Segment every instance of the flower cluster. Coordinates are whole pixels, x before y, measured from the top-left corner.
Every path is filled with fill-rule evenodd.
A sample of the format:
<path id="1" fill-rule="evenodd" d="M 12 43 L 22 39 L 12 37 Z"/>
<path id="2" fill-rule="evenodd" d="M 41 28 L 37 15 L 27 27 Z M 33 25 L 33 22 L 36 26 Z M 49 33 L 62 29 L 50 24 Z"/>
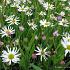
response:
<path id="1" fill-rule="evenodd" d="M 0 3 L 0 70 L 56 70 L 52 68 L 54 68 L 62 65 L 62 68 L 64 68 L 64 70 L 67 70 L 66 67 L 68 68 L 67 66 L 70 59 L 70 0 L 1 0 Z M 55 69 L 57 70 L 57 68 Z"/>

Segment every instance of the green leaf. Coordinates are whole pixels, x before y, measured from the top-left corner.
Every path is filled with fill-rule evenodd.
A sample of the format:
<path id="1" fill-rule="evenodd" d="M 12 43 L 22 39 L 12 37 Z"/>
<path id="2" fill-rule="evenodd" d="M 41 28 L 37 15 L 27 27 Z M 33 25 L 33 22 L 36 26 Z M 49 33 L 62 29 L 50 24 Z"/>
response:
<path id="1" fill-rule="evenodd" d="M 32 64 L 29 65 L 35 70 L 43 70 L 38 66 L 37 66 L 32 63 Z"/>

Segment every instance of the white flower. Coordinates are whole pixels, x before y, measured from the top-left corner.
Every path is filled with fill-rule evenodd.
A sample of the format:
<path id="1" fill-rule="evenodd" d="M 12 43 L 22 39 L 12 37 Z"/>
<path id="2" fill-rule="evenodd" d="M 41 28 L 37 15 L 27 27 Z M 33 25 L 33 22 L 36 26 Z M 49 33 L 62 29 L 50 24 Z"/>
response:
<path id="1" fill-rule="evenodd" d="M 33 14 L 32 9 L 32 7 L 27 7 L 27 11 L 25 13 L 26 15 L 31 16 Z"/>
<path id="2" fill-rule="evenodd" d="M 20 5 L 21 1 L 19 0 L 16 0 L 15 2 L 14 0 L 12 4 L 9 5 L 12 7 L 18 7 Z"/>
<path id="3" fill-rule="evenodd" d="M 47 57 L 45 56 L 50 56 L 49 53 L 49 51 L 46 52 L 46 50 L 47 48 L 44 49 L 37 47 L 37 50 L 34 50 L 37 52 L 36 55 L 40 55 L 42 57 L 40 58 L 42 62 L 43 57 L 44 58 L 46 62 Z"/>
<path id="4" fill-rule="evenodd" d="M 48 2 L 44 3 L 43 2 L 43 6 L 47 11 L 48 9 Z"/>
<path id="5" fill-rule="evenodd" d="M 4 26 L 2 29 L 1 31 L 0 29 L 0 34 L 2 34 L 2 37 L 7 36 L 7 37 L 12 36 L 10 35 L 15 33 L 15 31 L 12 27 L 8 26 L 9 27 Z"/>
<path id="6" fill-rule="evenodd" d="M 64 18 L 60 21 L 59 21 L 58 25 L 65 26 L 63 27 L 68 27 L 69 25 L 67 24 L 69 24 L 67 20 L 68 19 L 64 19 Z"/>
<path id="7" fill-rule="evenodd" d="M 48 4 L 48 8 L 52 10 L 55 8 L 53 4 Z"/>
<path id="8" fill-rule="evenodd" d="M 44 2 L 44 0 L 38 0 L 40 4 L 43 4 Z"/>
<path id="9" fill-rule="evenodd" d="M 34 30 L 37 29 L 37 25 L 35 24 L 33 20 L 32 19 L 32 23 L 30 20 L 27 22 L 29 26 L 32 26 L 30 27 Z"/>
<path id="10" fill-rule="evenodd" d="M 3 0 L 4 4 L 5 2 L 7 6 L 9 4 L 11 3 L 11 0 Z"/>
<path id="11" fill-rule="evenodd" d="M 26 15 L 31 16 L 33 14 L 32 11 L 31 7 L 26 6 L 22 5 L 23 6 L 18 6 L 18 11 L 20 12 L 24 12 Z"/>
<path id="12" fill-rule="evenodd" d="M 70 7 L 66 6 L 68 7 L 63 8 L 68 11 L 69 10 L 70 12 Z"/>
<path id="13" fill-rule="evenodd" d="M 15 15 L 10 15 L 12 16 L 7 17 L 5 21 L 7 21 L 7 23 L 9 23 L 11 25 L 15 24 L 16 25 L 21 24 L 19 22 L 19 20 L 20 22 L 19 17 L 15 17 Z"/>
<path id="14" fill-rule="evenodd" d="M 41 5 L 47 10 L 48 10 L 48 2 L 46 2 L 43 0 L 38 0 Z"/>
<path id="15" fill-rule="evenodd" d="M 40 3 L 45 9 L 46 10 L 48 10 L 48 8 L 52 10 L 55 8 L 53 4 L 48 4 L 50 3 L 43 1 L 45 0 L 38 0 Z"/>
<path id="16" fill-rule="evenodd" d="M 21 60 L 19 58 L 21 54 L 19 54 L 19 48 L 18 50 L 15 46 L 13 49 L 7 47 L 7 51 L 5 50 L 2 51 L 2 55 L 1 56 L 3 61 L 1 62 L 8 63 L 10 65 L 13 63 L 11 62 L 16 63 L 17 63 Z"/>
<path id="17" fill-rule="evenodd" d="M 28 2 L 28 3 L 32 3 L 31 2 L 30 0 L 22 0 L 20 1 L 24 3 L 24 4 Z"/>
<path id="18" fill-rule="evenodd" d="M 50 22 L 47 22 L 46 19 L 42 19 L 44 20 L 40 20 L 40 26 L 42 26 L 47 27 L 51 25 Z"/>
<path id="19" fill-rule="evenodd" d="M 23 26 L 19 26 L 19 30 L 22 31 L 24 31 L 24 27 Z"/>
<path id="20" fill-rule="evenodd" d="M 53 20 L 57 20 L 57 18 L 53 15 L 55 14 L 50 14 L 50 19 Z"/>
<path id="21" fill-rule="evenodd" d="M 65 16 L 65 12 L 63 11 L 61 11 L 60 15 L 63 16 Z"/>
<path id="22" fill-rule="evenodd" d="M 29 8 L 27 5 L 26 8 L 23 4 L 22 6 L 18 6 L 18 11 L 21 12 L 26 12 Z"/>
<path id="23" fill-rule="evenodd" d="M 70 1 L 68 3 L 70 6 Z"/>
<path id="24" fill-rule="evenodd" d="M 39 15 L 43 16 L 46 15 L 46 12 L 41 11 Z"/>
<path id="25" fill-rule="evenodd" d="M 65 57 L 69 51 L 70 54 L 70 34 L 66 34 L 65 37 L 62 38 L 61 43 L 65 49 Z"/>
<path id="26" fill-rule="evenodd" d="M 25 13 L 26 15 L 31 16 L 33 13 L 30 11 L 29 11 Z"/>

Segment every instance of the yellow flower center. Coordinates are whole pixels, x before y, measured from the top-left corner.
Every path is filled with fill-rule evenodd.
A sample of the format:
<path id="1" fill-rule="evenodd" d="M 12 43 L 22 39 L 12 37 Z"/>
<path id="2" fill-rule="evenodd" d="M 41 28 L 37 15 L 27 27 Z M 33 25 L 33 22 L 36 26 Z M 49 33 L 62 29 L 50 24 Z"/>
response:
<path id="1" fill-rule="evenodd" d="M 42 49 L 41 54 L 42 55 L 44 55 L 44 51 Z"/>
<path id="2" fill-rule="evenodd" d="M 20 9 L 23 10 L 24 10 L 24 8 Z"/>
<path id="3" fill-rule="evenodd" d="M 68 42 L 70 42 L 70 38 L 68 38 Z"/>
<path id="4" fill-rule="evenodd" d="M 14 57 L 14 53 L 13 55 L 12 53 L 8 55 L 9 60 L 10 59 L 13 59 Z"/>
<path id="5" fill-rule="evenodd" d="M 6 32 L 9 36 L 11 34 L 11 30 L 6 30 Z"/>
<path id="6" fill-rule="evenodd" d="M 44 27 L 47 27 L 49 24 L 47 21 L 44 25 Z"/>
<path id="7" fill-rule="evenodd" d="M 68 44 L 66 49 L 70 50 L 70 44 L 69 46 Z"/>
<path id="8" fill-rule="evenodd" d="M 13 19 L 12 22 L 15 23 L 16 21 L 16 19 Z"/>

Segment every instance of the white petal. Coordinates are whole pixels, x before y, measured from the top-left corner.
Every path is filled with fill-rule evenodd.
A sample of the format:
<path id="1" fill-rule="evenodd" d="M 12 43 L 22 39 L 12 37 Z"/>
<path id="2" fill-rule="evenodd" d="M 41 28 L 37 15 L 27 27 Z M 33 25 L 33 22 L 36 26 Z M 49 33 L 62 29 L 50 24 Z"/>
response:
<path id="1" fill-rule="evenodd" d="M 65 50 L 65 57 L 69 51 L 67 50 Z"/>
<path id="2" fill-rule="evenodd" d="M 41 50 L 38 46 L 37 49 L 38 50 L 40 51 Z"/>
<path id="3" fill-rule="evenodd" d="M 9 65 L 11 65 L 11 59 L 9 62 Z"/>
<path id="4" fill-rule="evenodd" d="M 36 55 L 41 55 L 41 53 L 37 53 Z"/>
<path id="5" fill-rule="evenodd" d="M 64 48 L 68 48 L 67 47 L 63 40 L 61 40 L 61 44 L 62 44 Z"/>

